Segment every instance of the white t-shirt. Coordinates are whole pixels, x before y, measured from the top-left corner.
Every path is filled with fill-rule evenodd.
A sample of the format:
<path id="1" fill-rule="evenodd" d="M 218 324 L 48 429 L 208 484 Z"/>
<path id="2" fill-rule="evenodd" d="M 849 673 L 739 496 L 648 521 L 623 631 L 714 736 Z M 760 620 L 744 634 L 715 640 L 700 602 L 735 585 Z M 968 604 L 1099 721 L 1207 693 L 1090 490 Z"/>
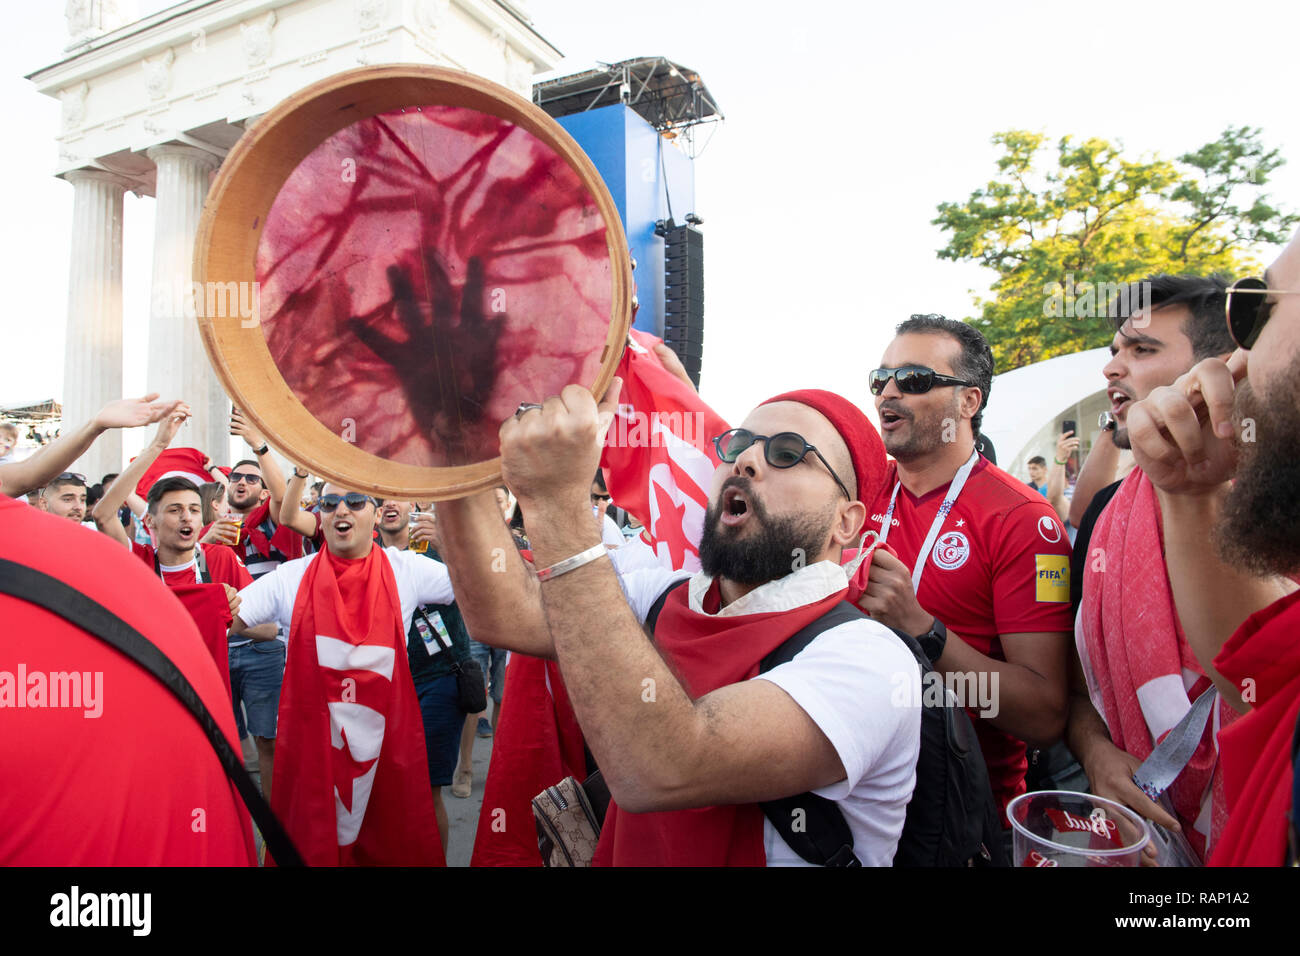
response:
<path id="1" fill-rule="evenodd" d="M 846 780 L 812 792 L 837 802 L 854 837 L 854 853 L 864 866 L 891 866 L 915 784 L 920 742 L 921 676 L 914 656 L 888 628 L 867 618 L 843 624 L 823 632 L 790 661 L 756 677 L 780 686 L 812 719 L 831 742 L 846 771 Z M 816 602 L 846 587 L 844 571 L 832 562 L 818 562 L 758 588 L 720 610 L 717 616 L 732 616 L 791 609 Z M 619 574 L 631 608 L 643 623 L 654 601 L 675 581 L 690 577 L 688 598 L 691 609 L 702 614 L 701 602 L 713 580 L 709 576 L 642 567 Z M 768 865 L 810 866 L 791 849 L 765 818 L 764 837 Z"/>
<path id="2" fill-rule="evenodd" d="M 605 545 L 616 548 L 622 547 L 626 540 L 615 521 L 607 514 L 602 514 L 602 540 Z"/>
<path id="3" fill-rule="evenodd" d="M 241 604 L 237 613 L 247 626 L 252 627 L 275 620 L 286 635 L 290 632 L 291 618 L 298 590 L 310 562 L 319 557 L 318 553 L 285 562 L 240 591 Z M 389 547 L 382 549 L 392 569 L 397 587 L 403 619 L 402 634 L 408 634 L 415 609 L 424 604 L 450 604 L 454 599 L 450 578 L 445 565 L 421 554 Z"/>

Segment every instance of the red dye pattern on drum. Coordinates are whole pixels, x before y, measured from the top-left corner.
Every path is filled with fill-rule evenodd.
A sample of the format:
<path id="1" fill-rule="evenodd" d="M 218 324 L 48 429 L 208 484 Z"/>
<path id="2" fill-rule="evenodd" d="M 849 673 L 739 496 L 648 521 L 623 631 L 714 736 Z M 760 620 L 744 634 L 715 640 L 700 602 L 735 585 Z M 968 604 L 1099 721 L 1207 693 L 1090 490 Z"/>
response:
<path id="1" fill-rule="evenodd" d="M 261 325 L 274 361 L 297 398 L 324 426 L 377 456 L 415 465 L 446 466 L 486 460 L 498 455 L 498 426 L 524 401 L 540 401 L 571 383 L 590 384 L 597 375 L 610 317 L 612 278 L 603 217 L 577 175 L 550 147 L 509 121 L 460 107 L 432 106 L 383 114 L 346 127 L 309 153 L 281 188 L 267 218 L 257 254 Z"/>

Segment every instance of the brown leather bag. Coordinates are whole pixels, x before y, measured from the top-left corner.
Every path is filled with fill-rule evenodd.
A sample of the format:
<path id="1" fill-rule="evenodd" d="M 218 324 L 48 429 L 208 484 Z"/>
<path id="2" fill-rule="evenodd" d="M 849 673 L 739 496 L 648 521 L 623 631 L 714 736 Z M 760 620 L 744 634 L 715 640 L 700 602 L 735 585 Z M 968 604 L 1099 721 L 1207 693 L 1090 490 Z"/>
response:
<path id="1" fill-rule="evenodd" d="M 532 805 L 538 836 L 539 848 L 544 865 L 548 867 L 590 867 L 595 853 L 609 799 L 609 792 L 597 770 L 583 784 L 571 775 L 533 798 Z"/>

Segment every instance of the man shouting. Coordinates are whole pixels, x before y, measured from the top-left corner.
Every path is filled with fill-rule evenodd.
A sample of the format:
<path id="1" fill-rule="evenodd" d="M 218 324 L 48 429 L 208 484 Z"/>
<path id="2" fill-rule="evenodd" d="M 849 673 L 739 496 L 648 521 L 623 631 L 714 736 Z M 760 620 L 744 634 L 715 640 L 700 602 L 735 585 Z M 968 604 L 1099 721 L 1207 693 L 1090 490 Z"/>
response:
<path id="1" fill-rule="evenodd" d="M 276 622 L 289 636 L 280 710 L 272 805 L 309 865 L 441 865 L 444 861 L 429 781 L 421 716 L 407 660 L 406 641 L 415 609 L 423 604 L 449 604 L 454 599 L 445 567 L 418 554 L 375 545 L 376 501 L 367 495 L 327 485 L 320 503 L 326 549 L 285 563 L 242 590 L 238 622 L 247 627 Z"/>
<path id="2" fill-rule="evenodd" d="M 859 497 L 874 497 L 886 464 L 879 437 L 860 410 L 835 394 L 809 390 L 775 397 L 715 441 L 723 462 L 714 473 L 700 551 L 702 571 L 692 577 L 652 567 L 618 576 L 591 518 L 590 484 L 622 384 L 617 379 L 600 406 L 583 387 L 569 386 L 537 408 L 526 408 L 500 428 L 503 476 L 526 515 L 537 576 L 528 575 L 484 497 L 439 506 L 443 548 L 470 631 L 481 639 L 558 660 L 579 724 L 613 795 L 594 862 L 598 865 L 777 865 L 802 863 L 758 805 L 811 792 L 836 803 L 853 836 L 853 854 L 865 865 L 889 865 L 896 849 L 915 780 L 920 724 L 920 675 L 916 661 L 895 634 L 843 604 L 848 584 L 840 553 L 858 542 L 867 513 Z M 832 610 L 849 611 L 847 620 L 823 631 L 793 659 L 760 673 L 763 658 Z M 499 551 L 515 560 L 495 575 L 488 554 Z M 641 626 L 655 604 L 661 605 L 650 639 Z"/>

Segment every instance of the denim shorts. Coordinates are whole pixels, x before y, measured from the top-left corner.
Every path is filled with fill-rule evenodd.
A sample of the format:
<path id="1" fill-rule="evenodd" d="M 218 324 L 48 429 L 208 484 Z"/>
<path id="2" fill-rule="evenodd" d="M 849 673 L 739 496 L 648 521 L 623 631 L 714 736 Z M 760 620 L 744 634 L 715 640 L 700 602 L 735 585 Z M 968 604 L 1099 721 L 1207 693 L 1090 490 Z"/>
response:
<path id="1" fill-rule="evenodd" d="M 419 701 L 425 737 L 426 751 L 431 785 L 435 788 L 451 785 L 459 753 L 459 746 L 466 716 L 458 708 L 457 678 L 455 674 L 414 682 Z"/>
<path id="2" fill-rule="evenodd" d="M 472 659 L 478 662 L 487 680 L 491 698 L 498 704 L 502 703 L 505 675 L 505 667 L 507 651 L 477 642 L 471 636 L 469 643 L 470 655 Z"/>
<path id="3" fill-rule="evenodd" d="M 278 638 L 230 648 L 228 652 L 232 697 L 238 733 L 241 738 L 247 733 L 270 739 L 276 738 L 279 699 L 286 658 L 286 646 Z M 241 711 L 247 712 L 247 729 Z"/>

